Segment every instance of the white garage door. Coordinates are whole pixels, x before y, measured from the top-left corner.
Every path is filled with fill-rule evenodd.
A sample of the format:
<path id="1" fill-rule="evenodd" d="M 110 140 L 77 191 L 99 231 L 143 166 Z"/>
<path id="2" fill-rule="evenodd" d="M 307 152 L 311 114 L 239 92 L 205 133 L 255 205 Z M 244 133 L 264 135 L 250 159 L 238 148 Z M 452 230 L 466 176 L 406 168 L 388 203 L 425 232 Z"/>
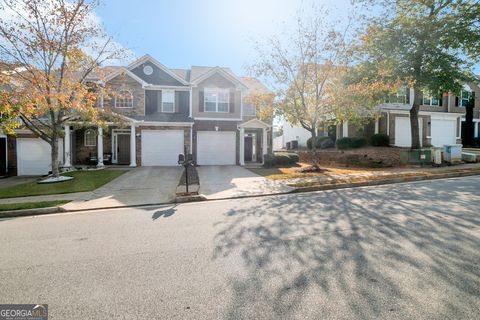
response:
<path id="1" fill-rule="evenodd" d="M 435 147 L 442 147 L 446 144 L 456 144 L 457 128 L 457 119 L 431 119 L 431 144 Z"/>
<path id="2" fill-rule="evenodd" d="M 199 131 L 197 134 L 197 163 L 200 165 L 236 165 L 236 132 L 203 132 Z"/>
<path id="3" fill-rule="evenodd" d="M 143 130 L 141 135 L 142 165 L 145 166 L 177 166 L 178 156 L 180 153 L 184 153 L 184 130 Z"/>
<path id="4" fill-rule="evenodd" d="M 17 138 L 17 173 L 19 176 L 24 175 L 43 175 L 48 174 L 51 169 L 51 148 L 48 143 L 38 138 Z M 63 162 L 63 140 L 59 140 L 59 161 Z"/>
<path id="5" fill-rule="evenodd" d="M 410 117 L 395 117 L 395 146 L 400 147 L 411 147 L 411 134 Z M 422 143 L 422 139 L 423 133 L 422 122 L 419 118 L 419 127 L 420 143 Z"/>

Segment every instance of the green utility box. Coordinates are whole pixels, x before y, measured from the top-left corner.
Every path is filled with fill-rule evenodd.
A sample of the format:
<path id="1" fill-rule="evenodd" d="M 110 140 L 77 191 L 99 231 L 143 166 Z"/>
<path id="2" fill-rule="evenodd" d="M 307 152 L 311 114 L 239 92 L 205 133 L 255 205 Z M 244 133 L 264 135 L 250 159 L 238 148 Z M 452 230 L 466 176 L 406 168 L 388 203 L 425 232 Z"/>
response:
<path id="1" fill-rule="evenodd" d="M 430 149 L 404 149 L 400 150 L 400 163 L 403 164 L 431 164 L 432 162 L 432 150 Z"/>

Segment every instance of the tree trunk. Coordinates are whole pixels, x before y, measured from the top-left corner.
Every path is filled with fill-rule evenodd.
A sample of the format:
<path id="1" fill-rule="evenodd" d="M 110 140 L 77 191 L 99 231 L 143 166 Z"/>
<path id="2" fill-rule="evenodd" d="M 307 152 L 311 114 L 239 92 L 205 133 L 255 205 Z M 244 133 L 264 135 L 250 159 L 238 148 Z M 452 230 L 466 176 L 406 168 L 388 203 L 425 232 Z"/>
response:
<path id="1" fill-rule="evenodd" d="M 411 137 L 411 149 L 420 149 L 421 147 L 419 131 L 419 125 L 418 118 L 420 105 L 421 101 L 420 102 L 421 96 L 421 92 L 418 88 L 414 88 L 414 100 L 412 108 L 410 110 Z"/>
<path id="2" fill-rule="evenodd" d="M 60 131 L 57 126 L 53 127 L 52 137 L 51 144 L 50 142 L 51 148 L 51 155 L 52 173 L 53 177 L 58 177 L 59 175 L 59 170 L 58 153 L 59 147 L 58 143 L 58 139 L 60 135 Z"/>
<path id="3" fill-rule="evenodd" d="M 316 132 L 316 128 L 310 129 L 312 141 L 312 155 L 311 159 L 312 159 L 313 166 L 318 167 L 318 163 L 319 161 L 318 156 L 316 150 L 316 139 L 317 135 Z"/>

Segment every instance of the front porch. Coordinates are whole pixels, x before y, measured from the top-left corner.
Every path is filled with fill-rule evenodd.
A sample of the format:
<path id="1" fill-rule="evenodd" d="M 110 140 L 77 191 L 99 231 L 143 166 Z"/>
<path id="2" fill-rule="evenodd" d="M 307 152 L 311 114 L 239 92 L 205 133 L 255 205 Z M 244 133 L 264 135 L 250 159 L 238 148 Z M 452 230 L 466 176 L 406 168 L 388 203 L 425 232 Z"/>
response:
<path id="1" fill-rule="evenodd" d="M 74 166 L 91 166 L 102 167 L 106 165 L 126 165 L 133 167 L 137 167 L 136 154 L 136 129 L 134 123 L 129 126 L 120 128 L 111 126 L 106 129 L 99 127 L 74 128 L 71 126 L 65 126 L 64 155 L 64 167 L 67 168 Z"/>
<path id="2" fill-rule="evenodd" d="M 241 166 L 256 164 L 264 164 L 264 155 L 269 153 L 268 144 L 268 134 L 271 130 L 271 126 L 257 119 L 252 119 L 237 126 L 240 133 L 239 154 L 239 161 Z"/>

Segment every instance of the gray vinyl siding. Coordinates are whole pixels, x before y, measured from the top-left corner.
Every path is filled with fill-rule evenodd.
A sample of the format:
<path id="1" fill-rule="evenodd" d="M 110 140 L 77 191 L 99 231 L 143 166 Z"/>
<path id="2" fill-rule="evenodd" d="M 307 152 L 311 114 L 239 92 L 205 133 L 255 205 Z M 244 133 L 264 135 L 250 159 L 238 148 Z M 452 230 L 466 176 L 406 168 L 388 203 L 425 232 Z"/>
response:
<path id="1" fill-rule="evenodd" d="M 198 84 L 198 86 L 193 88 L 192 93 L 192 113 L 194 118 L 216 118 L 241 119 L 241 91 L 236 89 L 236 85 L 219 74 L 215 74 Z M 230 100 L 229 113 L 207 112 L 204 111 L 204 92 L 205 88 L 213 88 L 230 89 Z"/>
<path id="2" fill-rule="evenodd" d="M 150 62 L 145 62 L 131 70 L 132 72 L 146 82 L 150 84 L 156 85 L 173 86 L 185 86 L 181 82 L 176 79 Z M 143 69 L 147 64 L 153 68 L 153 73 L 150 75 L 146 75 L 143 71 Z"/>

